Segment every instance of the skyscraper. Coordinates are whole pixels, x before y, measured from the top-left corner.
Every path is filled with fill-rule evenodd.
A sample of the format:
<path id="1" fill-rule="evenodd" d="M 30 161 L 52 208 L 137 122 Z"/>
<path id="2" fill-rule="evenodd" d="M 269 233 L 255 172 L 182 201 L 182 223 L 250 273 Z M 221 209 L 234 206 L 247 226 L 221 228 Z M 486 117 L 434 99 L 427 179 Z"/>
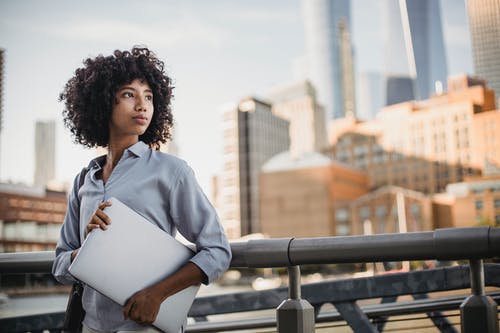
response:
<path id="1" fill-rule="evenodd" d="M 489 86 L 494 90 L 497 95 L 500 95 L 500 0 L 467 0 L 467 7 L 473 54 L 475 74 L 482 78 L 486 79 Z"/>
<path id="2" fill-rule="evenodd" d="M 341 19 L 338 24 L 339 34 L 340 61 L 341 65 L 341 78 L 342 104 L 343 116 L 355 116 L 355 92 L 353 52 L 349 28 L 345 17 Z"/>
<path id="3" fill-rule="evenodd" d="M 260 233 L 259 208 L 259 177 L 262 165 L 271 157 L 288 149 L 290 144 L 289 135 L 289 122 L 272 114 L 270 105 L 254 98 L 245 98 L 236 107 L 232 106 L 223 111 L 224 145 L 222 184 L 221 193 L 223 205 L 221 213 L 222 222 L 227 233 L 230 238 L 235 238 L 252 233 Z"/>
<path id="4" fill-rule="evenodd" d="M 415 99 L 415 86 L 414 88 L 415 81 L 411 77 L 401 76 L 403 77 L 395 76 L 386 76 L 386 97 L 385 101 L 387 106 L 413 100 Z"/>
<path id="5" fill-rule="evenodd" d="M 428 99 L 436 89 L 438 80 L 446 91 L 447 66 L 439 2 L 434 0 L 388 0 L 386 9 L 388 21 L 387 31 L 388 49 L 386 60 L 386 71 L 389 76 L 403 76 L 407 75 L 415 80 L 414 89 L 414 96 L 418 99 Z M 393 92 L 387 90 L 387 95 L 396 96 Z M 399 44 L 404 41 L 404 48 Z M 403 32 L 403 39 L 400 37 Z"/>
<path id="6" fill-rule="evenodd" d="M 2 125 L 3 103 L 3 77 L 4 69 L 3 71 L 4 65 L 4 50 L 0 48 L 0 132 L 1 134 Z"/>
<path id="7" fill-rule="evenodd" d="M 359 76 L 358 87 L 357 92 L 358 96 L 357 101 L 359 102 L 356 114 L 360 120 L 371 120 L 375 118 L 376 114 L 385 104 L 385 80 L 383 74 L 378 72 L 362 72 Z"/>
<path id="8" fill-rule="evenodd" d="M 343 64 L 342 58 L 350 48 L 350 44 L 341 49 L 341 41 L 345 41 L 348 31 L 350 31 L 350 4 L 348 0 L 303 0 L 304 28 L 305 28 L 306 48 L 307 70 L 309 78 L 316 89 L 319 103 L 324 105 L 328 119 L 339 118 L 345 116 L 344 90 L 341 84 L 347 76 L 343 76 Z M 343 63 L 348 63 L 350 61 L 346 58 Z M 347 79 L 346 83 L 352 89 Z M 349 74 L 344 71 L 345 75 Z"/>
<path id="9" fill-rule="evenodd" d="M 49 182 L 55 178 L 55 121 L 37 121 L 35 128 L 35 162 L 34 185 L 45 187 Z"/>
<path id="10" fill-rule="evenodd" d="M 4 63 L 4 50 L 0 48 L 0 144 L 1 142 L 1 135 L 3 123 L 2 121 L 3 119 L 3 77 L 4 69 L 3 71 Z"/>
<path id="11" fill-rule="evenodd" d="M 316 152 L 322 151 L 327 145 L 327 138 L 324 108 L 317 103 L 315 89 L 307 80 L 294 83 L 278 86 L 271 89 L 267 96 L 272 103 L 272 113 L 290 122 L 290 153 L 293 158 L 298 158 L 305 153 Z"/>

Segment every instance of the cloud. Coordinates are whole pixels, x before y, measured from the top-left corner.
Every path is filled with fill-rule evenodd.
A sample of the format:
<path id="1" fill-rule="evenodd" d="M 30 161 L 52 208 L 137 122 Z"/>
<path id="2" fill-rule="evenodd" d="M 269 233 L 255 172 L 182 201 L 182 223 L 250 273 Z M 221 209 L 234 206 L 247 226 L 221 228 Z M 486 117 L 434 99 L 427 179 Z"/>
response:
<path id="1" fill-rule="evenodd" d="M 30 33 L 42 34 L 69 41 L 94 42 L 109 42 L 130 44 L 132 42 L 140 41 L 148 44 L 153 43 L 158 46 L 175 47 L 184 47 L 193 44 L 214 48 L 220 47 L 229 37 L 229 32 L 190 16 L 181 16 L 174 21 L 149 23 L 136 23 L 128 21 L 104 18 L 84 18 L 72 19 L 65 22 L 24 22 L 20 20 L 12 21 L 6 20 L 2 22 L 8 29 L 17 30 L 21 29 Z"/>

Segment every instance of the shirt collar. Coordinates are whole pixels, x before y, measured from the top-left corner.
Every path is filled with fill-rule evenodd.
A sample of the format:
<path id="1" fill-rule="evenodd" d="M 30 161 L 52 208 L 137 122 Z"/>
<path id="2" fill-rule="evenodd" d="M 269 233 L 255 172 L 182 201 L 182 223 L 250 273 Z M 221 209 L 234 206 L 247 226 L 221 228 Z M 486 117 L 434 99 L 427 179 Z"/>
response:
<path id="1" fill-rule="evenodd" d="M 126 149 L 129 151 L 133 154 L 138 157 L 140 157 L 150 148 L 142 141 L 138 141 L 138 142 Z"/>
<path id="2" fill-rule="evenodd" d="M 126 149 L 124 153 L 128 151 L 137 157 L 141 157 L 142 155 L 148 151 L 149 147 L 142 141 L 138 141 L 138 142 Z M 89 166 L 91 168 L 96 168 L 101 169 L 105 162 L 106 156 L 107 155 L 102 155 L 90 161 Z"/>

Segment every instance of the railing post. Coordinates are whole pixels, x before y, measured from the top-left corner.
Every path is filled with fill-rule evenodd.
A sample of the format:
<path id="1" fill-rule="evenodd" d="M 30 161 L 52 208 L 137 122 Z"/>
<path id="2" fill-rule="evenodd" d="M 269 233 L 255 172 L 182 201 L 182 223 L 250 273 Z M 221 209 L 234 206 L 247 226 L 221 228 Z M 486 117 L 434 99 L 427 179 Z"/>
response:
<path id="1" fill-rule="evenodd" d="M 482 259 L 469 259 L 470 269 L 471 290 L 472 294 L 460 305 L 461 319 L 461 323 L 462 333 L 474 333 L 478 332 L 491 333 L 499 333 L 499 328 L 497 314 L 498 311 L 496 302 L 490 297 L 485 295 L 484 284 L 484 269 Z"/>
<path id="2" fill-rule="evenodd" d="M 277 309 L 277 327 L 279 333 L 313 333 L 315 328 L 314 307 L 306 300 L 301 299 L 300 269 L 299 266 L 288 267 L 289 287 L 289 298 L 280 304 Z"/>

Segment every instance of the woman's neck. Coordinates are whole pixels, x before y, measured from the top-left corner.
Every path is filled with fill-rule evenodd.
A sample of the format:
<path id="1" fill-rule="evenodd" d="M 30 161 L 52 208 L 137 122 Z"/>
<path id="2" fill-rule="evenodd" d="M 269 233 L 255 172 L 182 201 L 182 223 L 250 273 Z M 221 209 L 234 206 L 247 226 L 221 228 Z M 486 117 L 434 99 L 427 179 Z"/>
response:
<path id="1" fill-rule="evenodd" d="M 108 153 L 106 159 L 106 167 L 113 169 L 117 165 L 123 154 L 124 150 L 128 148 L 138 142 L 138 137 L 133 138 L 127 137 L 129 138 L 117 139 L 110 139 L 108 146 Z"/>

